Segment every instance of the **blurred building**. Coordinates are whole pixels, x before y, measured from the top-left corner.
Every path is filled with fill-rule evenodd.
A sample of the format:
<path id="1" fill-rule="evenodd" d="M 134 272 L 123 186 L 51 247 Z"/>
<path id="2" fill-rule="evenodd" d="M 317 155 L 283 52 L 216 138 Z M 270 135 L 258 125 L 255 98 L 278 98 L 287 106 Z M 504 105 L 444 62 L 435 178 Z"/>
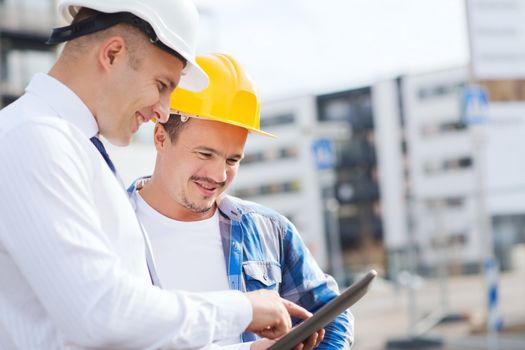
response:
<path id="1" fill-rule="evenodd" d="M 407 76 L 402 79 L 403 111 L 409 156 L 407 197 L 410 208 L 411 238 L 419 251 L 419 268 L 432 269 L 441 263 L 447 265 L 454 265 L 462 269 L 478 270 L 483 254 L 483 223 L 481 218 L 487 215 L 479 205 L 480 177 L 479 170 L 475 165 L 475 146 L 472 133 L 463 120 L 463 106 L 462 99 L 468 73 L 466 69 L 453 69 L 414 76 Z"/>
<path id="2" fill-rule="evenodd" d="M 242 198 L 255 201 L 272 208 L 289 218 L 297 227 L 307 245 L 322 266 L 332 266 L 336 271 L 340 266 L 340 259 L 331 259 L 340 252 L 336 212 L 337 208 L 330 205 L 334 203 L 333 184 L 335 180 L 334 167 L 336 163 L 333 141 L 349 139 L 349 127 L 344 123 L 324 123 L 318 119 L 316 100 L 315 96 L 306 96 L 267 103 L 263 103 L 261 129 L 279 135 L 275 139 L 254 134 L 248 139 L 245 157 L 241 165 L 239 173 L 229 192 Z M 338 235 L 330 241 L 330 234 Z M 327 255 L 330 250 L 332 258 Z"/>
<path id="3" fill-rule="evenodd" d="M 335 168 L 335 176 L 334 189 L 335 197 L 338 202 L 338 216 L 340 232 L 341 245 L 343 249 L 345 265 L 349 268 L 357 268 L 371 264 L 383 266 L 383 228 L 380 209 L 380 191 L 377 162 L 376 141 L 374 129 L 375 125 L 372 97 L 373 91 L 371 87 L 362 88 L 318 96 L 317 100 L 318 120 L 325 123 L 342 122 L 348 124 L 351 130 L 351 135 L 346 139 L 335 142 L 338 162 Z"/>
<path id="4" fill-rule="evenodd" d="M 519 251 L 525 244 L 525 165 L 521 160 L 525 155 L 525 106 L 524 102 L 504 103 L 488 103 L 482 123 L 469 125 L 464 117 L 465 91 L 468 87 L 469 75 L 467 67 L 404 77 L 401 81 L 402 111 L 408 148 L 409 171 L 407 175 L 409 212 L 408 241 L 416 243 L 419 267 L 431 271 L 441 263 L 450 268 L 465 272 L 479 270 L 482 261 L 490 255 L 495 255 L 503 269 L 510 269 L 523 263 L 523 257 L 519 258 Z M 505 92 L 494 86 L 490 92 L 496 95 Z"/>
<path id="5" fill-rule="evenodd" d="M 372 105 L 372 87 L 358 89 L 317 96 L 308 96 L 276 101 L 268 101 L 263 104 L 261 125 L 263 129 L 276 134 L 278 139 L 269 139 L 254 135 L 250 137 L 237 180 L 232 184 L 231 194 L 269 206 L 288 217 L 297 227 L 305 242 L 321 265 L 329 269 L 339 278 L 344 278 L 341 269 L 344 265 L 346 271 L 358 270 L 367 265 L 384 266 L 384 251 L 379 184 Z"/>
<path id="6" fill-rule="evenodd" d="M 56 57 L 55 47 L 46 45 L 45 42 L 49 35 L 49 29 L 55 26 L 57 22 L 54 1 L 50 0 L 0 0 L 0 108 L 10 103 L 22 94 L 24 88 L 35 73 L 48 71 Z"/>
<path id="7" fill-rule="evenodd" d="M 230 192 L 241 197 L 267 205 L 283 213 L 293 221 L 323 267 L 337 271 L 342 263 L 347 274 L 371 265 L 394 272 L 413 264 L 423 273 L 435 273 L 440 264 L 459 272 L 477 271 L 487 252 L 493 245 L 500 260 L 509 260 L 511 246 L 525 240 L 520 224 L 525 219 L 525 195 L 501 198 L 505 193 L 494 193 L 494 184 L 504 184 L 509 178 L 505 170 L 517 160 L 502 150 L 511 142 L 520 142 L 515 135 L 511 139 L 493 123 L 485 127 L 492 142 L 481 144 L 463 118 L 463 98 L 468 76 L 465 67 L 384 81 L 365 87 L 316 96 L 309 96 L 263 103 L 262 128 L 279 136 L 274 140 L 252 135 L 239 174 Z M 335 161 L 327 166 L 319 158 L 318 148 L 324 144 L 330 144 L 324 155 L 333 153 Z M 496 152 L 497 156 L 488 157 L 484 166 L 481 159 Z M 413 248 L 413 260 L 409 261 L 409 251 Z"/>
<path id="8" fill-rule="evenodd" d="M 398 80 L 392 80 L 365 87 L 316 96 L 312 96 L 276 101 L 264 101 L 261 124 L 264 130 L 275 133 L 279 138 L 273 140 L 252 136 L 247 145 L 246 154 L 237 179 L 232 186 L 232 192 L 237 196 L 264 204 L 277 210 L 287 216 L 295 224 L 322 267 L 329 269 L 340 279 L 371 265 L 380 269 L 386 266 L 389 250 L 403 252 L 406 247 L 408 222 L 407 209 L 407 149 L 401 109 L 400 84 Z"/>

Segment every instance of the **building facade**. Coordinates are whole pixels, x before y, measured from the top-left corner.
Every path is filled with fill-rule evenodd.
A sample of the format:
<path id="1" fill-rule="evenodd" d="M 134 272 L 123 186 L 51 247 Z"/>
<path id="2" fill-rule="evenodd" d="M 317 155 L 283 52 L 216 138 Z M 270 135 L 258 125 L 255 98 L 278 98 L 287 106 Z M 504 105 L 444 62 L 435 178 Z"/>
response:
<path id="1" fill-rule="evenodd" d="M 45 44 L 50 32 L 50 28 L 56 27 L 57 21 L 54 1 L 48 0 L 0 0 L 0 108 L 12 102 L 22 94 L 24 88 L 35 73 L 49 71 L 56 57 L 56 47 Z"/>
<path id="2" fill-rule="evenodd" d="M 232 188 L 233 194 L 265 204 L 282 212 L 295 223 L 322 266 L 333 271 L 342 278 L 371 265 L 388 273 L 414 266 L 422 273 L 433 274 L 440 265 L 457 272 L 477 271 L 490 249 L 503 259 L 510 251 L 500 248 L 520 242 L 521 232 L 511 234 L 513 243 L 509 244 L 502 234 L 520 222 L 521 204 L 515 200 L 512 208 L 502 208 L 501 194 L 495 195 L 490 191 L 496 182 L 505 183 L 505 175 L 493 176 L 494 171 L 514 162 L 500 153 L 506 141 L 493 123 L 485 127 L 493 142 L 481 148 L 475 128 L 466 124 L 463 118 L 464 90 L 467 84 L 468 71 L 464 67 L 377 82 L 370 86 L 327 94 L 275 101 L 264 101 L 262 126 L 279 137 L 274 141 L 255 136 L 249 142 L 239 176 Z M 319 167 L 315 147 L 322 141 L 329 141 L 335 161 L 330 167 Z M 499 149 L 500 155 L 482 160 Z"/>

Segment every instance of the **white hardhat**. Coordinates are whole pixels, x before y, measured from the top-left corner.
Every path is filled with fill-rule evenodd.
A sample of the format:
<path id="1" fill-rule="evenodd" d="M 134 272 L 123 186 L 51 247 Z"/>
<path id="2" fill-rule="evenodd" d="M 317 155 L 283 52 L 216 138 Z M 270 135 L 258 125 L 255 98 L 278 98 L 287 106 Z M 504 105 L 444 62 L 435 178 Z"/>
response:
<path id="1" fill-rule="evenodd" d="M 198 65 L 195 60 L 195 54 L 197 42 L 198 14 L 196 7 L 191 0 L 70 0 L 58 0 L 58 8 L 65 20 L 69 23 L 82 7 L 88 8 L 105 13 L 114 13 L 125 12 L 133 14 L 148 23 L 153 29 L 157 38 L 163 45 L 179 54 L 188 61 L 180 81 L 179 86 L 190 91 L 200 91 L 208 86 L 208 78 L 206 74 Z"/>

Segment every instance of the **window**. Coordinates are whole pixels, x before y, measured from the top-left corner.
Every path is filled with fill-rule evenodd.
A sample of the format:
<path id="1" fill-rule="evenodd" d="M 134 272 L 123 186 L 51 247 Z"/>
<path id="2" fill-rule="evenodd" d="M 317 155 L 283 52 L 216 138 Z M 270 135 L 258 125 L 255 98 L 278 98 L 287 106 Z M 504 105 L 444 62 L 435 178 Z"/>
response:
<path id="1" fill-rule="evenodd" d="M 363 88 L 319 96 L 317 99 L 318 107 L 318 117 L 320 121 L 346 121 L 350 122 L 354 131 L 362 129 L 369 129 L 373 128 L 371 93 L 371 88 Z"/>
<path id="2" fill-rule="evenodd" d="M 473 159 L 469 156 L 466 156 L 458 158 L 439 160 L 430 160 L 424 163 L 424 171 L 429 175 L 433 175 L 452 170 L 464 170 L 473 167 Z"/>
<path id="3" fill-rule="evenodd" d="M 421 100 L 425 100 L 442 97 L 448 95 L 459 93 L 461 92 L 465 85 L 465 83 L 461 82 L 460 83 L 446 84 L 421 87 L 418 91 L 418 98 Z"/>
<path id="4" fill-rule="evenodd" d="M 456 210 L 459 209 L 464 206 L 465 201 L 465 197 L 445 197 L 447 198 L 433 199 L 432 199 L 425 201 L 426 208 L 431 211 L 439 209 L 441 207 L 447 207 L 447 208 Z"/>
<path id="5" fill-rule="evenodd" d="M 421 134 L 424 136 L 437 136 L 441 134 L 461 131 L 466 130 L 467 126 L 464 122 L 460 121 L 453 122 L 449 122 L 438 124 L 427 124 L 421 126 Z"/>
<path id="6" fill-rule="evenodd" d="M 260 122 L 262 130 L 263 129 L 274 126 L 290 124 L 293 124 L 295 121 L 295 115 L 291 113 L 287 114 L 285 114 L 273 116 L 262 116 Z"/>
<path id="7" fill-rule="evenodd" d="M 43 52 L 27 50 L 11 50 L 6 54 L 7 81 L 10 87 L 21 91 L 28 83 L 33 75 L 38 72 L 47 72 L 53 64 L 55 60 L 55 56 L 54 52 Z"/>
<path id="8" fill-rule="evenodd" d="M 277 149 L 271 149 L 260 152 L 246 154 L 243 160 L 242 159 L 242 164 L 262 163 L 267 162 L 280 160 L 285 159 L 291 159 L 299 157 L 299 151 L 298 147 L 294 145 Z"/>
<path id="9" fill-rule="evenodd" d="M 235 196 L 246 199 L 246 198 L 263 195 L 267 195 L 298 192 L 301 190 L 301 182 L 297 180 L 292 180 L 292 181 L 277 183 L 267 184 L 248 188 L 238 189 L 234 194 Z"/>

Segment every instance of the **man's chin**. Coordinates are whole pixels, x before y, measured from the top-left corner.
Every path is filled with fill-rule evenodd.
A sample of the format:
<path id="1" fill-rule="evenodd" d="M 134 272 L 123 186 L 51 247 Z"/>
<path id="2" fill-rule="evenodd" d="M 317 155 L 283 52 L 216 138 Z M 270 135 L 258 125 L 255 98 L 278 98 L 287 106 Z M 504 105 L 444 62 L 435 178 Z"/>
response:
<path id="1" fill-rule="evenodd" d="M 200 207 L 194 208 L 194 212 L 196 213 L 200 213 L 202 214 L 210 212 L 213 208 L 213 206 L 209 206 L 211 207 Z"/>
<path id="2" fill-rule="evenodd" d="M 188 209 L 195 213 L 204 214 L 208 212 L 214 208 L 214 202 L 210 203 L 212 204 L 209 203 L 198 205 L 195 203 L 191 204 L 186 208 Z"/>

